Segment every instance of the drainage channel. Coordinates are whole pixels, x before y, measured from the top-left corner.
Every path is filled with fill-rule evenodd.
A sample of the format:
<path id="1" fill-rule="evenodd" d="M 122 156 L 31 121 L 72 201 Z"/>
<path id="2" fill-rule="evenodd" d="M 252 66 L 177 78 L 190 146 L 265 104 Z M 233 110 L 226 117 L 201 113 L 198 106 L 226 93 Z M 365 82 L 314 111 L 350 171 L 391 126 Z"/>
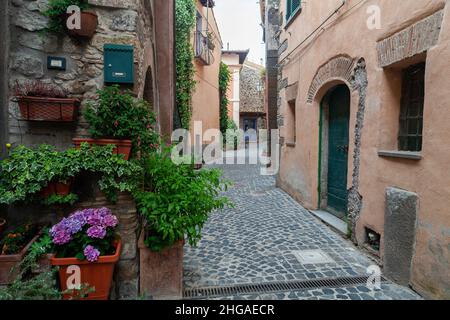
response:
<path id="1" fill-rule="evenodd" d="M 298 281 L 286 282 L 280 282 L 257 284 L 246 284 L 230 286 L 217 287 L 192 288 L 184 290 L 184 299 L 205 299 L 217 297 L 232 296 L 238 296 L 256 294 L 279 293 L 279 292 L 298 291 L 327 288 L 335 288 L 359 285 L 366 285 L 369 279 L 369 276 L 360 276 L 356 277 L 347 277 Z M 381 282 L 387 281 L 384 277 Z"/>

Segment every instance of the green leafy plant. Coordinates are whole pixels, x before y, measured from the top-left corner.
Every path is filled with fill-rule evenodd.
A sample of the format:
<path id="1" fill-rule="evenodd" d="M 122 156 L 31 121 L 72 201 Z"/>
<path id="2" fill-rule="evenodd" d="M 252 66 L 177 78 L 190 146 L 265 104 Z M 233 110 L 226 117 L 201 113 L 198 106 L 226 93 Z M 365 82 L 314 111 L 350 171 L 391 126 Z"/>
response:
<path id="1" fill-rule="evenodd" d="M 180 119 L 180 124 L 182 128 L 189 129 L 191 124 L 192 110 L 192 98 L 196 85 L 194 78 L 195 73 L 194 58 L 194 50 L 191 41 L 191 36 L 195 26 L 196 20 L 196 8 L 194 0 L 178 0 L 175 2 L 176 16 L 176 103 Z"/>
<path id="2" fill-rule="evenodd" d="M 43 145 L 36 149 L 20 146 L 13 150 L 8 158 L 0 162 L 0 204 L 11 204 L 19 202 L 33 202 L 37 200 L 42 201 L 39 192 L 51 182 L 65 182 L 84 172 L 95 174 L 99 176 L 99 186 L 111 202 L 117 200 L 117 192 L 135 192 L 142 182 L 142 167 L 135 161 L 125 161 L 121 155 L 113 155 L 113 146 L 100 147 L 96 146 L 91 147 L 87 144 L 82 144 L 81 149 L 70 149 L 66 151 L 56 151 L 53 146 Z M 52 204 L 72 203 L 75 199 L 73 195 L 63 197 L 55 197 L 45 200 Z"/>
<path id="3" fill-rule="evenodd" d="M 49 0 L 48 9 L 43 14 L 49 18 L 49 24 L 45 31 L 60 34 L 65 33 L 67 30 L 66 22 L 67 18 L 67 8 L 73 5 L 78 6 L 82 11 L 88 9 L 90 6 L 86 0 Z"/>
<path id="4" fill-rule="evenodd" d="M 71 193 L 72 194 L 64 195 L 60 195 L 56 194 L 52 195 L 47 198 L 42 199 L 42 204 L 45 206 L 66 205 L 74 205 L 79 199 L 78 195 Z"/>
<path id="5" fill-rule="evenodd" d="M 221 62 L 220 66 L 219 75 L 219 83 L 220 105 L 220 130 L 224 135 L 229 126 L 229 122 L 228 107 L 229 101 L 227 95 L 227 93 L 231 79 L 231 74 L 228 67 L 225 63 Z"/>
<path id="6" fill-rule="evenodd" d="M 4 288 L 0 288 L 0 300 L 46 300 L 62 300 L 62 293 L 58 290 L 56 274 L 57 270 L 46 272 L 31 278 L 25 279 L 19 278 L 11 285 Z"/>
<path id="7" fill-rule="evenodd" d="M 98 92 L 98 100 L 89 102 L 87 107 L 84 111 L 84 116 L 90 127 L 90 134 L 95 138 L 130 139 L 133 143 L 133 149 L 135 154 L 139 151 L 142 153 L 149 153 L 155 151 L 159 146 L 159 136 L 154 129 L 156 122 L 156 118 L 153 112 L 151 112 L 151 106 L 144 100 L 134 98 L 130 92 L 122 92 L 119 86 L 115 85 L 106 87 Z"/>
<path id="8" fill-rule="evenodd" d="M 186 237 L 190 245 L 196 245 L 201 238 L 202 229 L 207 220 L 210 213 L 214 210 L 223 208 L 232 203 L 226 198 L 219 195 L 231 184 L 227 181 L 221 179 L 222 174 L 220 170 L 210 170 L 194 171 L 192 165 L 176 165 L 172 160 L 168 152 L 150 155 L 145 164 L 146 182 L 146 191 L 135 194 L 138 210 L 145 220 L 146 244 L 152 251 L 159 251 L 176 243 Z"/>

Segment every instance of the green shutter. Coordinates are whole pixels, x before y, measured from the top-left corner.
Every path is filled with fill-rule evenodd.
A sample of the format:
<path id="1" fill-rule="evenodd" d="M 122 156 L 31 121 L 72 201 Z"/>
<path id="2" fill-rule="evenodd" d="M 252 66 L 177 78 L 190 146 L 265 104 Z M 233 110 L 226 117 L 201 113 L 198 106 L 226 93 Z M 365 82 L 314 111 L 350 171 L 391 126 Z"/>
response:
<path id="1" fill-rule="evenodd" d="M 287 4 L 286 9 L 287 15 L 286 19 L 289 20 L 297 11 L 300 8 L 301 4 L 301 0 L 287 0 Z"/>

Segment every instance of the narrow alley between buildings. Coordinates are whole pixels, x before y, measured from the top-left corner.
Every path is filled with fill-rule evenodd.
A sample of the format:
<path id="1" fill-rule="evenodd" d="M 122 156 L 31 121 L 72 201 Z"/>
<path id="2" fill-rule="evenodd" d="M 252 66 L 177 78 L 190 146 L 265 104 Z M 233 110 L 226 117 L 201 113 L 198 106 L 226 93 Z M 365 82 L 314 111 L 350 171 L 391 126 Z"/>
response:
<path id="1" fill-rule="evenodd" d="M 412 290 L 392 283 L 386 280 L 381 282 L 381 290 L 370 290 L 367 285 L 368 268 L 376 264 L 353 245 L 321 222 L 283 191 L 275 186 L 275 178 L 271 176 L 260 176 L 260 166 L 252 165 L 225 165 L 221 167 L 227 178 L 233 181 L 233 185 L 227 193 L 236 208 L 222 210 L 214 213 L 205 227 L 202 240 L 197 248 L 185 247 L 185 298 L 268 300 L 295 299 L 385 300 L 394 299 L 421 299 Z M 325 283 L 317 280 L 330 280 Z"/>

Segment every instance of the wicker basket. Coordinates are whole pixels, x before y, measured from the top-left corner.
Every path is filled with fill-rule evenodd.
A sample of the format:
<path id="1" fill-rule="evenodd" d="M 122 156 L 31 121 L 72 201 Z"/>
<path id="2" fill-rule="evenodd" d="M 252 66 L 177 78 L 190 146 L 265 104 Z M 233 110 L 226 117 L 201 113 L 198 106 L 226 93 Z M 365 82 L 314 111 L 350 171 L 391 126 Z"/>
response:
<path id="1" fill-rule="evenodd" d="M 32 121 L 44 121 L 67 122 L 71 122 L 75 121 L 78 113 L 78 108 L 81 102 L 77 99 L 61 98 L 23 97 L 18 97 L 18 102 L 21 115 L 23 120 Z"/>

